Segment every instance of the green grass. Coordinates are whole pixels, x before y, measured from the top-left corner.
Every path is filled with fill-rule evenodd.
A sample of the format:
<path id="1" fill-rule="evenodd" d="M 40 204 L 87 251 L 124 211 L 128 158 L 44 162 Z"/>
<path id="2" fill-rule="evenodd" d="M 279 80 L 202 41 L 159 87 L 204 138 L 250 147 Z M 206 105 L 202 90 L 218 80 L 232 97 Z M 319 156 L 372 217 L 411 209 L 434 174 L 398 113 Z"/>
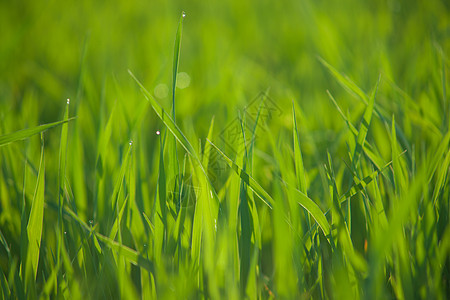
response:
<path id="1" fill-rule="evenodd" d="M 175 1 L 128 1 L 106 2 L 78 1 L 61 5 L 58 1 L 0 3 L 0 267 L 0 299 L 154 299 L 237 299 L 448 299 L 450 292 L 450 103 L 448 74 L 450 65 L 450 6 L 444 1 L 304 1 L 276 2 L 271 1 L 183 2 Z"/>

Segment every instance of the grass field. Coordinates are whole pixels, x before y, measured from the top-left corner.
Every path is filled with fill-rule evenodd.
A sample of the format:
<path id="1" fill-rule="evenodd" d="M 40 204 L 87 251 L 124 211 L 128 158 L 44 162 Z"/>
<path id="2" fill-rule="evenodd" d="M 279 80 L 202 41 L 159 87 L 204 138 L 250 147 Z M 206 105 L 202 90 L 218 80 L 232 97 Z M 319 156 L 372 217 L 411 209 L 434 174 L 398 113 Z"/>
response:
<path id="1" fill-rule="evenodd" d="M 436 0 L 246 1 L 66 1 L 0 1 L 0 299 L 244 299 L 449 299 L 450 292 L 450 3 Z"/>

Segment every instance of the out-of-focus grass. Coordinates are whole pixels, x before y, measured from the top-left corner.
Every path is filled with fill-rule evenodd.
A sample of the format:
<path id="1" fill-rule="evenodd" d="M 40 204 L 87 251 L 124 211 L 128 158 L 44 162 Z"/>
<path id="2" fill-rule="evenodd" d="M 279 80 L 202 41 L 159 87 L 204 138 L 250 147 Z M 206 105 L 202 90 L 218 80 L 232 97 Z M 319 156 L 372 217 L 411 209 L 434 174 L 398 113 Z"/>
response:
<path id="1" fill-rule="evenodd" d="M 444 1 L 230 1 L 224 2 L 140 1 L 0 2 L 0 281 L 2 298 L 209 298 L 449 298 L 450 104 L 449 100 L 450 6 Z"/>

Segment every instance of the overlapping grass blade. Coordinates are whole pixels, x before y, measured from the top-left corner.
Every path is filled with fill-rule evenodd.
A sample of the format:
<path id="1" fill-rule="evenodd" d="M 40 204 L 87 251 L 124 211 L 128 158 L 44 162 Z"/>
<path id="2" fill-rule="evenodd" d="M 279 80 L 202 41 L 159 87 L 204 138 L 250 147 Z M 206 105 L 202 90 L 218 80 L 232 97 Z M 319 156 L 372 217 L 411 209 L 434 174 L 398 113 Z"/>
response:
<path id="1" fill-rule="evenodd" d="M 257 195 L 266 205 L 272 208 L 273 199 L 271 197 L 255 180 L 244 171 L 235 163 L 229 158 L 215 145 L 210 141 L 209 141 L 212 145 L 221 155 L 227 162 L 228 164 L 241 178 Z M 327 220 L 325 216 L 315 202 L 310 199 L 310 198 L 300 191 L 296 190 L 298 198 L 297 200 L 299 204 L 307 210 L 316 221 L 322 230 L 326 237 L 330 232 L 330 227 Z"/>
<path id="2" fill-rule="evenodd" d="M 379 79 L 376 86 L 369 99 L 369 102 L 366 109 L 364 113 L 363 119 L 361 122 L 360 129 L 357 136 L 356 142 L 356 146 L 353 153 L 352 164 L 354 170 L 356 170 L 358 166 L 362 150 L 366 140 L 367 135 L 371 121 L 375 102 L 376 95 L 378 90 Z"/>
<path id="3" fill-rule="evenodd" d="M 91 231 L 93 229 L 82 220 L 69 208 L 65 206 L 64 213 L 71 217 L 75 221 L 83 228 L 87 231 L 94 234 L 97 239 L 113 250 L 119 253 L 131 263 L 135 265 L 143 268 L 154 274 L 154 264 L 135 250 L 130 248 L 115 241 L 95 231 Z"/>
<path id="4" fill-rule="evenodd" d="M 208 171 L 209 160 L 211 152 L 211 146 L 209 143 L 205 143 L 203 155 L 202 159 L 202 163 L 205 170 Z M 214 116 L 211 120 L 211 121 L 207 137 L 207 139 L 211 140 L 213 138 L 214 120 L 215 119 Z"/>
<path id="5" fill-rule="evenodd" d="M 58 236 L 57 261 L 59 262 L 61 258 L 61 251 L 62 247 L 61 243 L 63 242 L 64 236 L 63 212 L 64 200 L 64 193 L 66 181 L 65 178 L 66 174 L 66 170 L 68 138 L 68 126 L 67 122 L 62 125 L 60 141 L 59 157 L 58 180 Z M 65 108 L 64 116 L 64 120 L 69 120 L 69 106 L 70 102 L 68 98 Z"/>
<path id="6" fill-rule="evenodd" d="M 319 56 L 317 57 L 320 63 L 326 67 L 329 71 L 338 81 L 341 86 L 351 94 L 352 94 L 359 97 L 367 104 L 368 102 L 368 98 L 364 91 L 359 88 L 351 79 L 346 76 L 343 75 L 339 72 L 332 66 L 322 58 Z"/>
<path id="7" fill-rule="evenodd" d="M 338 239 L 339 243 L 342 247 L 344 252 L 347 258 L 351 263 L 354 268 L 361 272 L 366 272 L 368 267 L 366 262 L 359 253 L 355 252 L 351 238 L 348 227 L 349 225 L 345 223 L 345 220 L 343 212 L 341 208 L 341 204 L 339 200 L 340 196 L 339 196 L 334 175 L 330 154 L 328 152 L 328 164 L 326 167 L 328 181 L 333 208 L 333 225 L 336 225 L 338 229 Z"/>
<path id="8" fill-rule="evenodd" d="M 174 121 L 175 119 L 175 102 L 176 86 L 178 71 L 180 53 L 181 41 L 182 37 L 183 21 L 185 17 L 185 13 L 184 10 L 181 14 L 178 25 L 175 42 L 174 48 L 173 59 L 172 90 L 172 117 Z"/>
<path id="9" fill-rule="evenodd" d="M 360 180 L 358 178 L 354 177 L 354 182 L 348 191 L 340 196 L 340 200 L 341 202 L 346 199 L 349 198 L 353 197 L 355 195 L 359 192 L 363 191 L 366 186 L 371 182 L 388 167 L 390 166 L 392 162 L 389 162 L 388 164 L 384 166 L 381 170 L 376 170 L 369 175 Z"/>
<path id="10" fill-rule="evenodd" d="M 45 178 L 45 170 L 44 147 L 43 137 L 41 135 L 41 153 L 38 174 L 36 186 L 32 204 L 29 217 L 27 228 L 28 242 L 28 258 L 27 260 L 31 267 L 28 269 L 33 271 L 33 279 L 36 279 L 38 266 L 40 249 L 43 226 L 44 208 L 44 200 Z"/>
<path id="11" fill-rule="evenodd" d="M 357 95 L 359 99 L 361 99 L 367 106 L 369 101 L 368 97 L 365 92 L 361 89 L 352 81 L 348 77 L 341 74 L 333 67 L 322 58 L 318 57 L 318 59 L 329 71 L 338 81 L 341 86 L 352 95 Z M 410 164 L 412 163 L 412 159 L 409 153 L 411 153 L 411 145 L 408 139 L 399 127 L 397 130 L 401 142 L 404 147 L 408 150 L 408 155 L 407 157 Z M 386 123 L 389 123 L 393 120 L 389 120 L 388 116 L 378 105 L 374 105 L 374 113 L 378 116 L 380 120 Z"/>
<path id="12" fill-rule="evenodd" d="M 300 146 L 299 134 L 298 130 L 295 110 L 295 106 L 294 102 L 292 102 L 293 118 L 294 128 L 293 133 L 294 153 L 295 167 L 299 190 L 306 195 L 307 195 L 306 172 L 304 168 L 302 154 Z"/>
<path id="13" fill-rule="evenodd" d="M 145 98 L 149 101 L 152 107 L 158 116 L 163 122 L 167 127 L 172 134 L 173 134 L 183 147 L 196 161 L 200 161 L 195 150 L 187 139 L 183 134 L 174 121 L 159 104 L 134 75 L 130 70 L 129 73 L 133 79 L 134 79 L 141 89 L 143 93 Z"/>
<path id="14" fill-rule="evenodd" d="M 218 148 L 216 145 L 209 140 L 207 140 L 219 153 L 226 161 L 228 164 L 238 175 L 258 196 L 265 204 L 271 208 L 272 208 L 272 204 L 273 200 L 269 194 L 250 176 L 244 171 Z"/>
<path id="15" fill-rule="evenodd" d="M 363 151 L 376 167 L 378 170 L 382 170 L 381 169 L 384 164 L 383 159 L 378 155 L 373 152 L 373 148 L 371 144 L 370 144 L 366 139 L 362 145 L 362 147 Z M 358 130 L 356 128 L 344 114 L 334 98 L 328 90 L 327 93 L 329 97 L 332 102 L 336 107 L 342 118 L 343 118 L 353 135 L 357 138 L 358 134 Z"/>
<path id="16" fill-rule="evenodd" d="M 0 146 L 6 145 L 13 142 L 26 139 L 32 136 L 52 128 L 68 122 L 75 119 L 76 118 L 69 118 L 64 120 L 46 124 L 27 129 L 25 129 L 11 133 L 0 136 Z"/>

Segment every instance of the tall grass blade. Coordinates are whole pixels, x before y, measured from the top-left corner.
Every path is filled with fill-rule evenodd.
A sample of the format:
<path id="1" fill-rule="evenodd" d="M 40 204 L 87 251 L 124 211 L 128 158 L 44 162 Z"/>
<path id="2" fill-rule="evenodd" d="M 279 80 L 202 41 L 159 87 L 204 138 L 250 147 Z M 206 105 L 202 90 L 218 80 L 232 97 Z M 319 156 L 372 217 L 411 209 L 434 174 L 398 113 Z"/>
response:
<path id="1" fill-rule="evenodd" d="M 293 101 L 292 103 L 293 117 L 294 128 L 293 133 L 294 142 L 293 140 L 294 146 L 294 151 L 295 167 L 298 184 L 299 190 L 307 196 L 306 174 L 304 167 L 303 162 L 302 154 L 300 146 L 299 134 L 297 125 L 295 109 L 295 105 Z"/>
<path id="2" fill-rule="evenodd" d="M 67 122 L 62 125 L 60 141 L 59 157 L 58 180 L 58 216 L 57 227 L 59 231 L 57 233 L 57 262 L 60 262 L 61 258 L 62 244 L 64 240 L 63 208 L 64 204 L 64 195 L 66 180 L 65 181 L 66 169 L 67 150 L 68 142 L 68 126 Z M 69 120 L 69 105 L 70 103 L 68 98 L 65 109 L 64 116 L 64 120 Z M 58 281 L 58 285 L 61 279 L 59 276 Z M 57 286 L 60 288 L 60 285 Z"/>
<path id="3" fill-rule="evenodd" d="M 153 97 L 145 88 L 140 82 L 134 75 L 130 70 L 129 72 L 130 76 L 134 79 L 141 89 L 143 93 L 145 98 L 149 101 L 152 107 L 158 116 L 163 122 L 183 147 L 196 161 L 200 161 L 195 150 L 187 139 L 183 134 L 174 121 L 166 112 L 156 101 Z"/>
<path id="4" fill-rule="evenodd" d="M 179 20 L 176 36 L 174 48 L 173 59 L 172 90 L 172 117 L 174 121 L 175 119 L 175 100 L 176 86 L 178 70 L 180 53 L 181 41 L 182 37 L 183 21 L 185 17 L 185 12 L 183 11 Z"/>
<path id="5" fill-rule="evenodd" d="M 38 175 L 35 191 L 31 208 L 27 227 L 28 241 L 28 262 L 31 263 L 31 269 L 33 272 L 33 279 L 36 279 L 38 266 L 41 242 L 42 232 L 43 227 L 44 207 L 45 172 L 44 145 L 43 136 L 41 136 L 41 152 Z"/>
<path id="6" fill-rule="evenodd" d="M 360 129 L 358 133 L 356 142 L 356 146 L 353 153 L 352 164 L 355 171 L 358 167 L 360 158 L 370 125 L 372 117 L 375 101 L 376 95 L 378 90 L 379 80 L 378 81 L 375 88 L 370 98 L 366 109 L 364 113 L 363 119 L 361 122 Z"/>
<path id="7" fill-rule="evenodd" d="M 336 78 L 341 86 L 347 91 L 351 94 L 360 97 L 367 105 L 368 99 L 368 98 L 364 91 L 359 88 L 351 79 L 346 76 L 345 76 L 338 72 L 338 71 L 322 58 L 319 56 L 317 57 L 320 63 L 327 68 L 330 73 Z"/>

